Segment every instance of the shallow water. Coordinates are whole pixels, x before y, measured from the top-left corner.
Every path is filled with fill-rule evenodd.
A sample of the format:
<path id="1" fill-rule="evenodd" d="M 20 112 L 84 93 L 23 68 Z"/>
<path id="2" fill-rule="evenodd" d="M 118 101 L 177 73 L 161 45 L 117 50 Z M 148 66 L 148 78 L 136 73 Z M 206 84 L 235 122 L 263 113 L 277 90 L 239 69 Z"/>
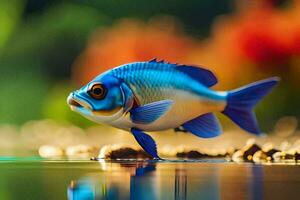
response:
<path id="1" fill-rule="evenodd" d="M 37 199 L 108 199 L 134 199 L 141 200 L 152 199 L 253 199 L 295 199 L 299 198 L 300 181 L 300 165 L 294 165 L 280 164 L 272 165 L 255 165 L 251 163 L 233 163 L 222 160 L 206 160 L 191 162 L 181 162 L 161 161 L 157 162 L 129 161 L 117 161 L 113 162 L 103 161 L 47 161 L 33 158 L 25 160 L 7 158 L 0 161 L 0 199 L 28 199 L 32 200 Z"/>

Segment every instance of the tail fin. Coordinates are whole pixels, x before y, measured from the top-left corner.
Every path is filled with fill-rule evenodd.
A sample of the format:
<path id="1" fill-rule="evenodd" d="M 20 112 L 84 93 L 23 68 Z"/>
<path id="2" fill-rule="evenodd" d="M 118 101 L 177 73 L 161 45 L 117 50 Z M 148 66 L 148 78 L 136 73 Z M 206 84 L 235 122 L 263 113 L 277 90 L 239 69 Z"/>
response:
<path id="1" fill-rule="evenodd" d="M 274 77 L 267 79 L 253 83 L 243 87 L 229 92 L 227 98 L 227 105 L 222 113 L 226 115 L 234 122 L 242 128 L 249 132 L 256 134 L 259 134 L 260 132 L 256 117 L 253 109 L 258 102 L 267 94 L 271 91 L 271 90 L 277 83 L 280 79 L 277 77 Z"/>

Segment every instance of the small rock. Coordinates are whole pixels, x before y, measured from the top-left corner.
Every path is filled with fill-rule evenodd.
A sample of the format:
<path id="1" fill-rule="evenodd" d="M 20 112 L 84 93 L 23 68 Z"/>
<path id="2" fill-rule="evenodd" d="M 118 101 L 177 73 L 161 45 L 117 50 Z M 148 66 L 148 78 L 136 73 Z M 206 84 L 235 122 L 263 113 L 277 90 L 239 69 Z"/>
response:
<path id="1" fill-rule="evenodd" d="M 287 160 L 294 160 L 295 158 L 295 154 L 285 154 L 285 155 L 284 159 Z"/>
<path id="2" fill-rule="evenodd" d="M 291 154 L 288 154 L 284 152 L 278 152 L 274 153 L 272 157 L 273 157 L 274 161 L 278 161 L 276 162 L 280 161 L 291 160 L 295 160 L 295 155 Z"/>
<path id="3" fill-rule="evenodd" d="M 186 152 L 177 152 L 176 155 L 176 157 L 181 158 L 185 158 L 186 156 Z"/>
<path id="4" fill-rule="evenodd" d="M 197 159 L 202 158 L 214 157 L 215 156 L 206 155 L 208 154 L 203 154 L 198 151 L 194 150 L 190 150 L 192 151 L 182 152 L 180 152 L 176 153 L 176 157 L 181 158 Z"/>
<path id="5" fill-rule="evenodd" d="M 239 150 L 235 152 L 232 156 L 232 160 L 235 162 L 242 162 L 243 160 L 243 153 L 245 153 L 241 150 Z"/>
<path id="6" fill-rule="evenodd" d="M 300 160 L 300 153 L 296 152 L 295 156 L 295 160 L 298 160 L 296 161 Z"/>
<path id="7" fill-rule="evenodd" d="M 277 152 L 272 155 L 274 161 L 280 161 L 282 158 L 284 153 L 282 152 Z"/>
<path id="8" fill-rule="evenodd" d="M 136 150 L 132 148 L 127 147 L 123 147 L 125 148 L 121 148 L 107 153 L 109 154 L 105 155 L 106 160 L 107 159 L 152 159 L 152 157 L 142 150 Z"/>
<path id="9" fill-rule="evenodd" d="M 247 146 L 244 148 L 243 149 L 244 153 L 243 151 L 243 159 L 246 161 L 251 161 L 253 160 L 253 156 L 256 152 L 261 150 L 261 149 L 258 145 L 254 143 L 255 144 L 251 144 L 253 145 L 247 147 Z"/>
<path id="10" fill-rule="evenodd" d="M 268 150 L 267 152 L 265 152 L 268 157 L 271 157 L 271 160 L 273 160 L 273 156 L 272 158 L 273 154 L 274 154 L 280 151 L 276 149 L 272 149 Z"/>
<path id="11" fill-rule="evenodd" d="M 186 157 L 189 158 L 200 158 L 207 157 L 207 156 L 197 151 L 193 150 L 188 152 L 187 151 Z"/>
<path id="12" fill-rule="evenodd" d="M 259 163 L 269 161 L 270 159 L 264 151 L 258 150 L 260 151 L 255 152 L 252 159 L 254 161 L 252 162 Z"/>

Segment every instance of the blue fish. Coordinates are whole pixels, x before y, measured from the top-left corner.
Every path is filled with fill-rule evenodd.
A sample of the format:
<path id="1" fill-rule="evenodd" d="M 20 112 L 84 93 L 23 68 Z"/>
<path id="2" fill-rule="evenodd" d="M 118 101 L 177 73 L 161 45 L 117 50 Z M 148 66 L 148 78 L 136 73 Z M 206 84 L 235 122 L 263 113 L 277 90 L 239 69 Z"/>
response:
<path id="1" fill-rule="evenodd" d="M 274 77 L 253 83 L 244 87 L 230 91 L 216 91 L 209 89 L 217 83 L 217 79 L 211 71 L 197 66 L 174 64 L 154 59 L 146 62 L 136 62 L 122 65 L 112 69 L 99 75 L 86 85 L 70 94 L 67 101 L 72 110 L 97 123 L 104 123 L 131 132 L 136 140 L 145 151 L 154 158 L 159 158 L 155 141 L 152 137 L 143 131 L 155 131 L 178 128 L 203 138 L 208 138 L 218 136 L 222 131 L 219 123 L 213 112 L 221 112 L 227 116 L 234 122 L 243 129 L 254 134 L 259 134 L 260 132 L 253 108 L 279 81 L 279 77 Z"/>

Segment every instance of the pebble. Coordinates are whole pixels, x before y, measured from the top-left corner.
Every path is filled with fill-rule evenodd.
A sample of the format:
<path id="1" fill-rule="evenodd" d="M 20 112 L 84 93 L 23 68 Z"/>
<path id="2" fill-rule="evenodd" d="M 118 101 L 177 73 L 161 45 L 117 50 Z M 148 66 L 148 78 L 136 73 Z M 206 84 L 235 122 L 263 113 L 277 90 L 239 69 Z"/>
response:
<path id="1" fill-rule="evenodd" d="M 261 150 L 261 149 L 258 145 L 254 143 L 255 144 L 253 144 L 250 146 L 246 146 L 244 150 L 243 148 L 243 159 L 246 161 L 251 161 L 253 160 L 253 156 L 256 152 Z"/>
<path id="2" fill-rule="evenodd" d="M 232 158 L 231 156 L 232 161 L 237 162 L 243 162 L 244 161 L 243 158 L 243 151 L 241 150 L 237 150 L 234 154 L 233 152 Z"/>
<path id="3" fill-rule="evenodd" d="M 291 154 L 288 154 L 284 152 L 277 152 L 275 153 L 274 153 L 272 157 L 273 157 L 274 161 L 279 162 L 279 161 L 283 161 L 286 160 L 284 161 L 290 160 L 288 161 L 293 160 L 297 159 L 296 158 L 295 155 Z"/>
<path id="4" fill-rule="evenodd" d="M 123 147 L 121 148 L 109 151 L 106 151 L 104 155 L 102 154 L 101 156 L 106 159 L 152 159 L 152 157 L 142 150 L 136 150 L 132 148 L 128 147 Z"/>

